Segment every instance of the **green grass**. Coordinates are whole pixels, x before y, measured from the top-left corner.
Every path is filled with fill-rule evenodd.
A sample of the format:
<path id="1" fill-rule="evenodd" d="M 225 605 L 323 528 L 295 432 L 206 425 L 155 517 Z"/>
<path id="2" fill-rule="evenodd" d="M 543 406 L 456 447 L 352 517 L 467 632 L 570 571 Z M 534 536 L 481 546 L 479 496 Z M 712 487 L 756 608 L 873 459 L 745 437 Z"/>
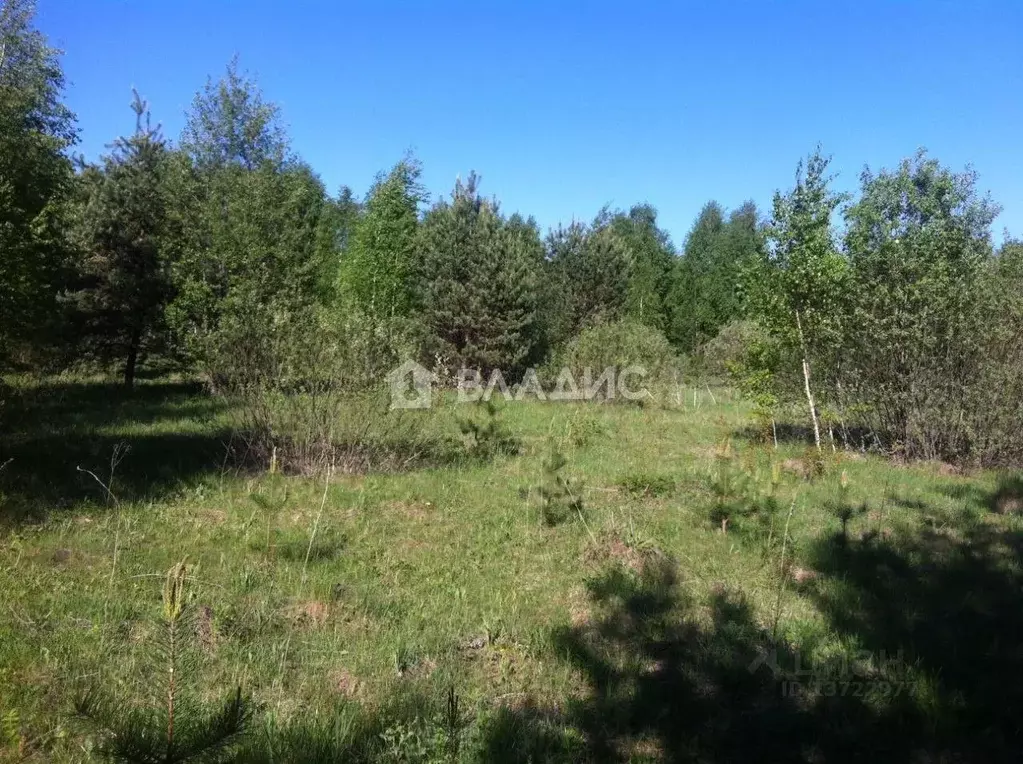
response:
<path id="1" fill-rule="evenodd" d="M 292 477 L 238 471 L 225 461 L 231 418 L 221 405 L 187 382 L 147 381 L 131 395 L 103 382 L 17 380 L 5 403 L 0 480 L 0 713 L 17 714 L 17 744 L 40 760 L 89 760 L 94 733 L 74 720 L 74 694 L 89 684 L 129 705 L 149 702 L 156 672 L 162 576 L 174 564 L 187 558 L 189 609 L 208 621 L 191 680 L 200 699 L 215 700 L 240 684 L 259 711 L 243 752 L 249 760 L 288 761 L 288 750 L 398 759 L 436 750 L 437 722 L 449 687 L 459 695 L 464 760 L 844 760 L 862 756 L 999 758 L 1020 747 L 1019 633 L 1023 612 L 1022 536 L 1019 517 L 992 512 L 993 501 L 1014 483 L 994 474 L 944 475 L 939 465 L 900 466 L 873 456 L 837 454 L 824 477 L 809 483 L 799 475 L 806 444 L 759 445 L 743 439 L 749 412 L 725 390 L 683 397 L 685 406 L 509 403 L 498 417 L 521 444 L 520 454 L 405 473 Z M 553 527 L 544 521 L 539 490 L 552 444 L 561 452 L 583 508 Z M 459 408 L 449 403 L 427 416 L 431 427 L 457 437 Z M 765 653 L 777 657 L 779 672 L 748 667 Z M 827 686 L 825 672 L 839 665 L 845 691 Z"/>

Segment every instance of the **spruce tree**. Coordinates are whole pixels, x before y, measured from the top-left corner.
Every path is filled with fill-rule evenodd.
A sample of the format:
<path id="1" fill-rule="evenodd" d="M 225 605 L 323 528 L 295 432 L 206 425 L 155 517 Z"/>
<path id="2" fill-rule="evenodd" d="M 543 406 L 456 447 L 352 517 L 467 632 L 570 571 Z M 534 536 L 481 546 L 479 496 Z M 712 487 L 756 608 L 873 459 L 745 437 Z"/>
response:
<path id="1" fill-rule="evenodd" d="M 135 91 L 132 109 L 137 120 L 134 135 L 118 139 L 100 167 L 89 168 L 83 173 L 82 182 L 85 188 L 80 234 L 83 253 L 78 287 L 70 296 L 87 341 L 101 360 L 123 359 L 123 377 L 126 387 L 134 384 L 140 353 L 153 340 L 161 325 L 165 305 L 171 293 L 167 267 L 161 246 L 166 217 L 165 199 L 162 186 L 167 149 L 158 127 L 152 127 L 146 104 Z"/>

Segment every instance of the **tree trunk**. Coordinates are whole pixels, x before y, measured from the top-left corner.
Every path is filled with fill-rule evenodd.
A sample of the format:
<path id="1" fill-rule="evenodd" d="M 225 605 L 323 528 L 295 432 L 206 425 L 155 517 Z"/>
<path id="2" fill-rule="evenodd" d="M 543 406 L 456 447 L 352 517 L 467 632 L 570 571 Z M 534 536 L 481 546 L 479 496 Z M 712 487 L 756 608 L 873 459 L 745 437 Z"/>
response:
<path id="1" fill-rule="evenodd" d="M 810 375 L 810 368 L 808 360 L 805 340 L 798 311 L 796 311 L 796 319 L 802 352 L 802 365 L 805 387 L 805 391 L 807 398 L 814 430 L 815 444 L 819 453 L 821 450 L 821 438 L 815 403 L 811 390 Z"/>
<path id="2" fill-rule="evenodd" d="M 134 382 L 139 349 L 140 337 L 139 330 L 133 329 L 132 332 L 125 365 L 124 372 L 124 384 L 127 388 L 132 389 Z"/>

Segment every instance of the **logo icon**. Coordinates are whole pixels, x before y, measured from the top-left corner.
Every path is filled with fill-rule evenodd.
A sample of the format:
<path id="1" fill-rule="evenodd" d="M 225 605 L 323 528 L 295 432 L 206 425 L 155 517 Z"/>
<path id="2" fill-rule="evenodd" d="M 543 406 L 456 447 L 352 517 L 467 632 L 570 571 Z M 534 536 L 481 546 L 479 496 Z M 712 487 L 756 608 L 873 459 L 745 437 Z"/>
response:
<path id="1" fill-rule="evenodd" d="M 412 360 L 408 360 L 397 367 L 387 374 L 386 378 L 390 387 L 390 409 L 429 409 L 432 402 L 432 387 L 438 380 L 438 376 L 433 372 Z"/>

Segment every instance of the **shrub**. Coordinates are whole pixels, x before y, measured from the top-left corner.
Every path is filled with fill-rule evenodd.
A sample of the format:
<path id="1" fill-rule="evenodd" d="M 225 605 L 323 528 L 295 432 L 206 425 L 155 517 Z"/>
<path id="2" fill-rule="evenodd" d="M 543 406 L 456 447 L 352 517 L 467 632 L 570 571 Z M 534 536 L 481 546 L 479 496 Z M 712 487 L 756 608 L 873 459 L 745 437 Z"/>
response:
<path id="1" fill-rule="evenodd" d="M 605 369 L 614 368 L 617 380 L 622 371 L 631 367 L 644 369 L 643 381 L 647 384 L 669 381 L 680 369 L 680 360 L 663 334 L 658 330 L 643 324 L 627 320 L 619 322 L 600 324 L 585 329 L 567 344 L 561 352 L 556 354 L 544 373 L 545 378 L 554 382 L 562 369 L 568 369 L 581 388 L 587 372 L 594 385 Z M 605 394 L 606 387 L 600 387 L 600 393 Z M 635 380 L 629 384 L 635 386 Z"/>
<path id="2" fill-rule="evenodd" d="M 346 323 L 307 314 L 279 317 L 262 331 L 242 331 L 234 344 L 234 353 L 220 353 L 215 389 L 232 404 L 237 444 L 235 454 L 242 463 L 267 468 L 274 466 L 293 473 L 312 473 L 331 465 L 337 471 L 358 472 L 376 469 L 392 470 L 450 457 L 452 447 L 430 428 L 431 417 L 424 412 L 392 410 L 383 377 L 397 360 L 400 330 L 396 327 L 388 340 L 386 327 L 375 327 L 357 317 Z"/>
<path id="3" fill-rule="evenodd" d="M 607 422 L 592 416 L 583 409 L 579 408 L 568 424 L 566 435 L 570 442 L 577 448 L 584 448 L 591 444 L 595 438 L 607 436 L 611 431 Z"/>
<path id="4" fill-rule="evenodd" d="M 769 337 L 765 330 L 755 322 L 741 320 L 731 322 L 722 327 L 716 336 L 698 348 L 694 358 L 699 370 L 713 379 L 726 380 L 733 377 L 735 370 L 747 363 L 750 355 L 756 348 L 769 342 Z"/>
<path id="5" fill-rule="evenodd" d="M 499 419 L 500 408 L 491 400 L 476 404 L 485 412 L 482 420 L 471 417 L 459 418 L 458 422 L 460 430 L 466 439 L 466 449 L 470 458 L 488 460 L 498 455 L 514 455 L 520 451 L 520 442 Z"/>
<path id="6" fill-rule="evenodd" d="M 821 421 L 849 443 L 872 444 L 900 457 L 999 466 L 1023 462 L 1023 444 L 1017 435 L 1023 425 L 1023 297 L 1023 244 L 1009 241 L 996 253 L 989 229 L 999 209 L 978 191 L 974 172 L 954 173 L 920 152 L 891 171 L 863 172 L 861 197 L 845 210 L 846 225 L 840 249 L 830 235 L 830 215 L 837 202 L 821 172 L 828 162 L 815 154 L 806 181 L 789 197 L 777 197 L 773 235 L 776 250 L 745 279 L 753 297 L 750 314 L 770 330 L 773 344 L 752 342 L 744 360 L 735 365 L 746 394 L 777 405 L 803 398 L 804 406 L 814 405 L 814 425 Z M 806 218 L 808 199 L 816 203 L 816 218 Z"/>

